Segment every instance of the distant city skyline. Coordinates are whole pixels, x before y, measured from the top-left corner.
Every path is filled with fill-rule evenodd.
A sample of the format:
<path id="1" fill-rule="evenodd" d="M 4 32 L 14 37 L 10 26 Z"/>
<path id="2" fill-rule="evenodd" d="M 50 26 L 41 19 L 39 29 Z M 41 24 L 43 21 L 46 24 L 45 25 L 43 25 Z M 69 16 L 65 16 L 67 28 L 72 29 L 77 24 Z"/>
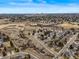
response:
<path id="1" fill-rule="evenodd" d="M 79 0 L 0 0 L 0 11 L 1 15 L 3 13 L 79 13 Z"/>

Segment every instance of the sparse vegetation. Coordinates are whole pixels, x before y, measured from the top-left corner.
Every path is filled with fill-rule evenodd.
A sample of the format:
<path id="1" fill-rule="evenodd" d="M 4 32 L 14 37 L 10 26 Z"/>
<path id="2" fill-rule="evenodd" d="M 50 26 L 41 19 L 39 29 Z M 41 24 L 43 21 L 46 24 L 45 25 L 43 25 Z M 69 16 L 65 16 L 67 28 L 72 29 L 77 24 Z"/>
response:
<path id="1" fill-rule="evenodd" d="M 71 57 L 77 59 L 78 59 L 79 51 L 79 39 L 78 41 L 79 35 L 79 19 L 78 21 L 79 15 L 71 14 L 54 14 L 38 15 L 40 14 L 36 15 L 29 16 L 21 15 L 12 15 L 0 16 L 0 19 L 3 19 L 1 20 L 0 21 L 0 56 L 1 56 L 5 59 L 7 59 L 4 57 L 10 56 L 10 59 L 18 59 L 16 58 L 23 59 L 50 59 L 54 58 L 55 59 L 56 57 L 60 58 L 60 57 L 65 59 L 69 59 Z M 78 35 L 74 37 L 73 36 L 77 34 L 78 32 Z M 7 19 L 7 20 L 4 19 L 8 18 Z M 68 43 L 69 45 L 69 46 L 67 45 Z"/>

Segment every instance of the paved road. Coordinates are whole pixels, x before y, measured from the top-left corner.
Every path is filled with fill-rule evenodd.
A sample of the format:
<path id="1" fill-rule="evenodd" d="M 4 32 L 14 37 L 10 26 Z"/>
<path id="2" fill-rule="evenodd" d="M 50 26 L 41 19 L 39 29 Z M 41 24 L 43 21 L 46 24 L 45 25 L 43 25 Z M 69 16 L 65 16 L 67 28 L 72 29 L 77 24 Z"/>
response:
<path id="1" fill-rule="evenodd" d="M 7 57 L 7 59 L 11 57 L 11 56 L 15 56 L 21 54 L 29 54 L 35 58 L 37 59 L 41 59 L 35 56 L 37 55 L 34 55 L 34 53 L 30 52 L 29 53 L 25 52 L 21 52 L 23 51 L 13 54 L 15 55 L 6 56 L 0 59 L 6 59 Z M 20 23 L 16 23 L 18 24 L 15 23 L 13 24 L 6 24 L 0 25 L 0 29 L 1 29 L 5 28 L 9 26 L 16 25 L 17 28 L 19 25 L 24 26 L 24 24 Z M 12 40 L 11 40 L 15 47 L 18 48 L 14 43 Z"/>
<path id="2" fill-rule="evenodd" d="M 57 59 L 62 53 L 66 51 L 66 48 L 67 50 L 69 46 L 73 43 L 74 43 L 75 39 L 76 41 L 76 37 L 78 34 L 78 33 L 74 35 L 72 36 L 74 37 L 70 38 L 70 39 L 67 43 L 57 54 L 53 59 Z"/>
<path id="3" fill-rule="evenodd" d="M 26 52 L 33 55 L 37 58 L 39 59 L 43 59 L 43 57 L 45 56 L 41 55 L 34 50 L 32 49 L 26 49 L 26 51 L 24 52 Z"/>
<path id="4" fill-rule="evenodd" d="M 6 56 L 0 59 L 10 59 L 10 57 L 17 56 L 21 55 L 21 56 L 26 54 L 30 54 L 29 53 L 20 51 L 21 52 L 16 53 L 12 55 Z M 30 55 L 36 59 L 40 59 L 35 56 L 36 55 L 31 54 Z"/>
<path id="5" fill-rule="evenodd" d="M 33 39 L 37 41 L 35 42 L 39 42 L 38 43 L 42 45 L 40 46 L 42 46 L 49 52 L 54 55 L 56 55 L 58 53 L 56 52 L 53 50 L 52 50 L 45 45 L 44 42 L 43 42 L 37 38 L 37 34 L 34 36 L 30 36 L 29 39 Z"/>
<path id="6" fill-rule="evenodd" d="M 0 25 L 0 29 L 2 29 L 9 26 L 16 25 L 17 28 L 20 28 L 18 27 L 19 25 L 24 26 L 26 24 L 20 23 L 13 23 L 11 24 L 4 24 Z"/>
<path id="7" fill-rule="evenodd" d="M 36 36 L 34 37 L 37 42 L 39 43 L 47 50 L 52 54 L 55 55 L 54 59 L 57 59 L 55 58 L 60 57 L 58 56 L 62 54 L 60 53 L 63 53 L 72 43 L 76 40 L 76 36 L 79 34 L 74 35 L 71 39 L 70 37 L 70 39 L 67 43 L 59 52 L 59 53 L 54 52 L 56 51 L 49 50 L 51 49 L 47 47 L 44 43 L 45 42 L 43 42 L 38 39 L 37 38 Z M 24 26 L 24 24 L 19 23 L 15 24 L 17 23 L 13 24 L 6 24 L 0 25 L 0 29 L 7 27 L 11 25 L 16 25 L 18 28 L 18 25 L 20 25 Z M 40 59 L 39 58 L 35 56 L 31 53 L 30 55 L 34 56 L 36 59 Z M 28 53 L 24 52 L 22 53 L 26 53 L 26 54 Z M 4 58 L 6 59 L 5 56 Z M 21 53 L 20 51 L 19 53 Z M 16 55 L 16 54 L 15 53 L 15 55 Z M 8 57 L 8 56 L 7 55 L 7 57 Z"/>

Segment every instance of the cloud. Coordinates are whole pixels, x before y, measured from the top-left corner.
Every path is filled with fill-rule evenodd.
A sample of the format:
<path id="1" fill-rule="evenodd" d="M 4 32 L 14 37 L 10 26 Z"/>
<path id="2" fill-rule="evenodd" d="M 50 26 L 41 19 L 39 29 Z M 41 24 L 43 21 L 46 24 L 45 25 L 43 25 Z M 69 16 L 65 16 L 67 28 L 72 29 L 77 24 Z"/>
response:
<path id="1" fill-rule="evenodd" d="M 40 3 L 36 3 L 32 1 L 34 0 L 29 0 L 25 2 L 17 2 L 13 1 L 8 3 L 10 6 L 21 7 L 45 7 L 49 5 L 47 4 L 46 3 L 44 0 L 37 0 L 39 1 L 43 1 Z M 22 0 L 24 1 L 26 0 Z M 50 4 L 50 6 L 51 6 L 51 5 Z"/>
<path id="2" fill-rule="evenodd" d="M 33 0 L 17 0 L 17 2 L 15 0 L 8 2 L 8 6 L 5 7 L 0 7 L 0 13 L 79 13 L 79 5 L 75 3 L 67 3 L 67 5 L 63 5 L 62 4 L 60 5 L 60 4 L 48 4 L 46 1 L 46 0 L 37 0 L 40 1 L 41 3 L 35 3 L 35 2 L 33 2 Z M 22 1 L 22 2 L 21 1 Z M 9 7 L 8 7 L 9 6 Z"/>
<path id="3" fill-rule="evenodd" d="M 42 3 L 46 3 L 46 0 L 36 0 L 37 2 Z"/>
<path id="4" fill-rule="evenodd" d="M 74 6 L 76 7 L 77 6 L 79 6 L 77 3 L 70 3 L 66 5 L 71 6 L 75 7 Z"/>
<path id="5" fill-rule="evenodd" d="M 79 6 L 64 6 L 52 5 L 53 6 L 48 5 L 44 7 L 38 6 L 40 7 L 30 7 L 32 8 L 28 7 L 27 8 L 25 7 L 12 7 L 8 8 L 10 7 L 6 8 L 8 7 L 4 8 L 5 7 L 1 8 L 0 9 L 0 13 L 79 13 Z"/>

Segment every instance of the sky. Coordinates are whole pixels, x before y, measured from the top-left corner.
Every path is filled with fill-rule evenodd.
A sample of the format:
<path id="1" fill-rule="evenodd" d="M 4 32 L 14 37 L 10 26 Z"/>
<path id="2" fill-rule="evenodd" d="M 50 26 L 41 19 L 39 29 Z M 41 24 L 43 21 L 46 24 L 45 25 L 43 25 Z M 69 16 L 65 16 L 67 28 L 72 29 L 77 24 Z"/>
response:
<path id="1" fill-rule="evenodd" d="M 79 13 L 79 0 L 0 0 L 0 11 L 1 15 L 3 13 Z"/>

